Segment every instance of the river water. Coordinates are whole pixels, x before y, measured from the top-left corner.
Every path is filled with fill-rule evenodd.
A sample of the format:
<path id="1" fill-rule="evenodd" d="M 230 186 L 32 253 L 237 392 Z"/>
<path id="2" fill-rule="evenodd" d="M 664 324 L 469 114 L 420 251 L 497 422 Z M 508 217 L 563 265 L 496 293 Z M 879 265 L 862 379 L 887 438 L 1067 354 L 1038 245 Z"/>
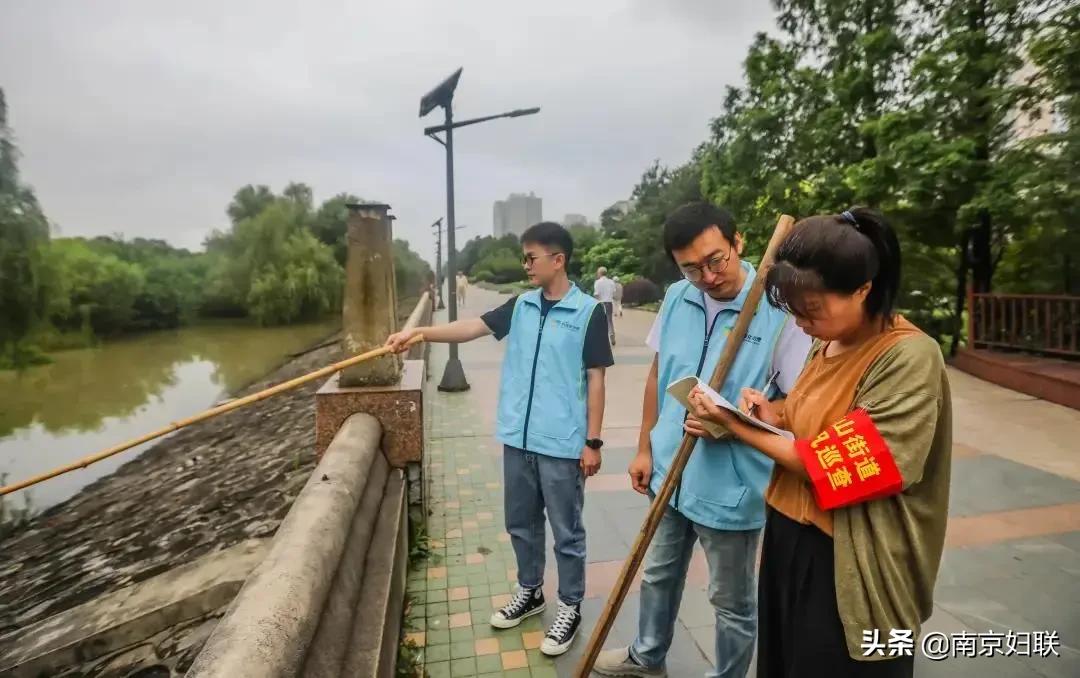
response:
<path id="1" fill-rule="evenodd" d="M 53 363 L 18 372 L 0 371 L 0 478 L 13 482 L 45 471 L 151 431 L 202 410 L 262 376 L 286 360 L 290 355 L 333 333 L 340 325 L 339 319 L 328 322 L 273 328 L 236 324 L 213 324 L 149 333 L 106 342 L 99 347 L 52 353 Z M 70 497 L 84 486 L 129 461 L 153 441 L 80 470 L 55 478 L 4 498 L 15 508 L 27 502 L 37 512 Z"/>

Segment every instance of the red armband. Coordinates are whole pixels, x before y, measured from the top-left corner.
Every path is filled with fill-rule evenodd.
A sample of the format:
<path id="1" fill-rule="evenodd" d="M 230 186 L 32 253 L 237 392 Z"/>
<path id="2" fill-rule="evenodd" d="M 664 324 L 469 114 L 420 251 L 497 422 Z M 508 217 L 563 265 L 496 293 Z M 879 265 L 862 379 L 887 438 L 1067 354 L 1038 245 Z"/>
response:
<path id="1" fill-rule="evenodd" d="M 796 450 L 809 475 L 817 504 L 824 511 L 897 494 L 902 490 L 902 478 L 889 449 L 870 417 L 864 410 L 859 409 L 852 412 L 826 429 L 812 440 L 796 440 Z"/>

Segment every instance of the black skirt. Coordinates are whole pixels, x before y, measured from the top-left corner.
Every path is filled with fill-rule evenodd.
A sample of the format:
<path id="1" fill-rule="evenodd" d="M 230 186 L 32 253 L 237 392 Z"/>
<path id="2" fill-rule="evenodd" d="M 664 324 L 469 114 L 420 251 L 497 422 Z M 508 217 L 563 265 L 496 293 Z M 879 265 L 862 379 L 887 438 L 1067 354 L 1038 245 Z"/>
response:
<path id="1" fill-rule="evenodd" d="M 909 656 L 873 661 L 858 661 L 850 657 L 838 611 L 834 578 L 833 539 L 814 525 L 798 523 L 769 506 L 763 541 L 759 582 L 759 621 L 757 662 L 757 678 L 802 678 L 820 676 L 831 678 L 906 678 L 913 676 L 914 656 Z"/>

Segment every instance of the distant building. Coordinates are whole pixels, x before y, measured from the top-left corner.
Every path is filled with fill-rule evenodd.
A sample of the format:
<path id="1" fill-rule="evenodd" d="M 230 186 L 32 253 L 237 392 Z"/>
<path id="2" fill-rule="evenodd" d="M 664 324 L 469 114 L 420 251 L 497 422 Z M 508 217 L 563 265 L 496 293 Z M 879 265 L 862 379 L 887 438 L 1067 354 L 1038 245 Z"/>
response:
<path id="1" fill-rule="evenodd" d="M 567 213 L 563 218 L 562 225 L 567 228 L 574 226 L 588 226 L 589 224 L 588 218 L 584 215 L 571 213 Z"/>
<path id="2" fill-rule="evenodd" d="M 1064 103 L 1044 100 L 1029 108 L 1016 107 L 1013 112 L 1012 130 L 1017 141 L 1021 141 L 1051 133 L 1060 133 L 1065 131 L 1064 116 L 1059 114 L 1058 107 Z M 1036 69 L 1030 62 L 1026 62 L 1011 78 L 1014 85 L 1024 85 L 1037 73 Z"/>
<path id="3" fill-rule="evenodd" d="M 620 200 L 611 205 L 606 209 L 612 210 L 616 210 L 624 215 L 625 215 L 632 211 L 636 204 L 636 200 Z"/>
<path id="4" fill-rule="evenodd" d="M 522 194 L 512 194 L 506 199 L 493 202 L 493 234 L 497 239 L 508 234 L 519 236 L 529 227 L 543 220 L 542 213 L 542 199 L 530 192 L 528 195 Z"/>

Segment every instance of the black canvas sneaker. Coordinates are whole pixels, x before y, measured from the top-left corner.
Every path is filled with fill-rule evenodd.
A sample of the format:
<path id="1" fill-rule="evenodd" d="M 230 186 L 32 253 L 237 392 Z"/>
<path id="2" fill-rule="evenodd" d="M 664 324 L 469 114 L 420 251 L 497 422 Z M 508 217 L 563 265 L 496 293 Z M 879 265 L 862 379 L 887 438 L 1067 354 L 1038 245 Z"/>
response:
<path id="1" fill-rule="evenodd" d="M 543 654 L 550 656 L 557 656 L 566 652 L 569 648 L 577 634 L 581 622 L 580 605 L 569 605 L 560 601 L 555 619 L 545 635 L 540 648 Z"/>
<path id="2" fill-rule="evenodd" d="M 543 594 L 542 588 L 531 589 L 519 588 L 510 602 L 492 614 L 489 622 L 494 628 L 505 629 L 516 627 L 526 618 L 543 612 L 546 606 Z"/>

